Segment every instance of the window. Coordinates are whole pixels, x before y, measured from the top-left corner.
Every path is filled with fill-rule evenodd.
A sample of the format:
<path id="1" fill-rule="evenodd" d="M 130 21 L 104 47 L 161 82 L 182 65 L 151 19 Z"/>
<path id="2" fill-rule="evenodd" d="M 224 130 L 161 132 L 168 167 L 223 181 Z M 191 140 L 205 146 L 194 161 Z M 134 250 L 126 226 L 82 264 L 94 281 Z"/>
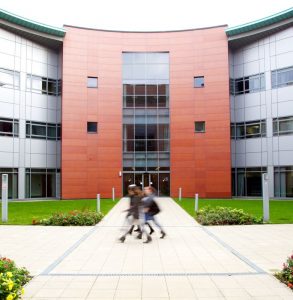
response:
<path id="1" fill-rule="evenodd" d="M 5 87 L 19 89 L 20 85 L 20 73 L 15 71 L 6 69 L 0 68 L 0 87 Z"/>
<path id="2" fill-rule="evenodd" d="M 205 121 L 196 121 L 195 124 L 195 132 L 198 133 L 204 133 L 205 131 Z"/>
<path id="3" fill-rule="evenodd" d="M 260 73 L 260 74 L 253 75 L 245 77 L 234 79 L 230 79 L 230 93 L 233 95 L 245 94 L 247 93 L 258 92 L 265 89 L 265 80 L 264 73 Z"/>
<path id="4" fill-rule="evenodd" d="M 19 133 L 19 121 L 15 119 L 12 119 L 0 118 L 0 136 L 11 136 L 18 137 Z"/>
<path id="5" fill-rule="evenodd" d="M 256 121 L 237 123 L 231 124 L 231 138 L 234 139 L 243 139 L 252 138 L 265 137 L 266 135 L 266 121 L 264 120 L 258 120 L 260 121 Z"/>
<path id="6" fill-rule="evenodd" d="M 60 124 L 45 123 L 39 122 L 27 121 L 26 124 L 26 137 L 29 138 L 45 139 L 50 140 L 60 140 L 61 136 L 61 128 Z"/>
<path id="7" fill-rule="evenodd" d="M 28 73 L 27 78 L 27 90 L 29 90 L 35 93 L 38 93 L 50 95 L 57 96 L 61 95 L 61 80 L 47 78 L 45 77 L 36 76 Z"/>
<path id="8" fill-rule="evenodd" d="M 97 122 L 87 122 L 87 132 L 90 133 L 97 133 Z"/>
<path id="9" fill-rule="evenodd" d="M 262 173 L 266 173 L 267 169 L 266 167 L 253 167 L 249 168 L 238 168 L 232 169 L 232 184 L 233 196 L 248 196 L 257 197 L 262 195 Z"/>
<path id="10" fill-rule="evenodd" d="M 293 197 L 293 166 L 279 166 L 274 168 L 274 191 L 275 197 Z"/>
<path id="11" fill-rule="evenodd" d="M 273 119 L 273 135 L 275 136 L 282 135 L 293 134 L 293 116 L 287 116 L 289 117 L 285 117 L 277 118 Z"/>
<path id="12" fill-rule="evenodd" d="M 90 88 L 97 88 L 98 86 L 98 78 L 96 77 L 87 77 L 87 87 Z"/>
<path id="13" fill-rule="evenodd" d="M 197 76 L 195 77 L 194 78 L 194 87 L 197 88 L 203 88 L 204 86 L 204 76 Z"/>
<path id="14" fill-rule="evenodd" d="M 43 198 L 56 197 L 56 187 L 57 175 L 61 171 L 58 169 L 34 169 L 26 168 L 26 179 L 25 181 L 26 185 L 25 190 L 25 194 L 26 198 Z"/>
<path id="15" fill-rule="evenodd" d="M 289 67 L 289 68 L 280 69 L 272 71 L 271 76 L 272 84 L 272 88 L 276 88 L 288 86 L 293 84 L 293 67 Z"/>

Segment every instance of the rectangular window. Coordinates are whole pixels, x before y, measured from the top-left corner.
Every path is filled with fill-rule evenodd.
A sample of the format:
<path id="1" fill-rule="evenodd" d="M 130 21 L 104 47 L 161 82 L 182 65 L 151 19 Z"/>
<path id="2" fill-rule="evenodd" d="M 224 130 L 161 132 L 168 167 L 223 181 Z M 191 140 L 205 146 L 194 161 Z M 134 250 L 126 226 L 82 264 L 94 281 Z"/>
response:
<path id="1" fill-rule="evenodd" d="M 0 87 L 6 87 L 10 88 L 19 89 L 20 85 L 20 73 L 16 71 L 0 68 Z"/>
<path id="2" fill-rule="evenodd" d="M 288 67 L 290 68 L 285 68 L 272 71 L 271 74 L 272 88 L 276 88 L 288 86 L 293 84 L 293 67 Z"/>
<path id="3" fill-rule="evenodd" d="M 203 88 L 204 86 L 204 76 L 197 76 L 195 77 L 194 78 L 194 87 L 197 88 Z"/>
<path id="4" fill-rule="evenodd" d="M 195 132 L 198 133 L 204 133 L 205 131 L 205 121 L 196 121 L 195 124 Z"/>
<path id="5" fill-rule="evenodd" d="M 98 78 L 96 77 L 87 77 L 87 87 L 90 88 L 97 88 L 98 86 Z"/>
<path id="6" fill-rule="evenodd" d="M 60 124 L 44 123 L 40 122 L 26 121 L 26 137 L 29 138 L 43 139 L 52 140 L 60 140 L 60 128 L 61 130 Z"/>
<path id="7" fill-rule="evenodd" d="M 0 118 L 0 136 L 11 136 L 18 137 L 19 133 L 19 121 L 16 119 L 12 119 Z"/>
<path id="8" fill-rule="evenodd" d="M 27 74 L 27 90 L 31 91 L 35 93 L 57 96 L 61 95 L 61 88 L 62 82 L 61 84 L 61 79 L 58 80 L 34 75 L 30 74 Z"/>
<path id="9" fill-rule="evenodd" d="M 260 73 L 260 74 L 253 75 L 245 77 L 234 79 L 230 79 L 230 92 L 232 95 L 236 95 L 249 93 L 258 92 L 265 89 L 265 80 L 264 73 Z"/>
<path id="10" fill-rule="evenodd" d="M 27 168 L 26 171 L 25 190 L 25 194 L 26 198 L 47 198 L 56 197 L 56 189 L 57 173 L 61 173 L 59 169 L 33 169 Z"/>
<path id="11" fill-rule="evenodd" d="M 266 121 L 264 120 L 258 120 L 260 121 L 256 121 L 237 123 L 231 124 L 231 138 L 234 139 L 241 139 L 252 138 L 265 137 L 266 135 Z"/>
<path id="12" fill-rule="evenodd" d="M 279 166 L 274 168 L 274 189 L 275 197 L 293 197 L 293 166 Z"/>
<path id="13" fill-rule="evenodd" d="M 232 169 L 232 180 L 233 188 L 232 186 L 233 196 L 247 196 L 258 197 L 262 195 L 262 173 L 266 173 L 267 169 L 266 167 L 252 167 L 250 168 L 238 168 Z"/>
<path id="14" fill-rule="evenodd" d="M 87 122 L 87 132 L 90 133 L 97 133 L 97 122 Z"/>
<path id="15" fill-rule="evenodd" d="M 293 116 L 290 116 L 286 117 L 282 117 L 273 119 L 273 134 L 274 136 L 283 135 L 293 134 Z"/>

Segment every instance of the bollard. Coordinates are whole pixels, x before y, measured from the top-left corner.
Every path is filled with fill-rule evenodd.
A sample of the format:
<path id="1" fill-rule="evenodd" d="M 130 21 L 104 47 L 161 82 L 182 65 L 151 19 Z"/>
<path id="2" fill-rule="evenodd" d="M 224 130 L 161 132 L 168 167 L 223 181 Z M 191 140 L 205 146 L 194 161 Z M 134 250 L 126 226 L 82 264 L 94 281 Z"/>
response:
<path id="1" fill-rule="evenodd" d="M 100 194 L 97 194 L 97 212 L 100 212 Z"/>
<path id="2" fill-rule="evenodd" d="M 2 174 L 2 222 L 7 222 L 8 220 L 8 174 Z"/>
<path id="3" fill-rule="evenodd" d="M 179 201 L 181 201 L 182 197 L 182 188 L 180 186 L 179 191 Z"/>
<path id="4" fill-rule="evenodd" d="M 262 183 L 263 201 L 263 220 L 264 222 L 268 222 L 270 218 L 269 203 L 269 197 L 268 180 L 268 175 L 269 174 L 265 173 L 263 174 L 262 175 Z"/>
<path id="5" fill-rule="evenodd" d="M 195 210 L 197 213 L 198 209 L 198 194 L 195 194 Z"/>
<path id="6" fill-rule="evenodd" d="M 115 201 L 115 189 L 116 188 L 112 187 L 112 200 Z"/>

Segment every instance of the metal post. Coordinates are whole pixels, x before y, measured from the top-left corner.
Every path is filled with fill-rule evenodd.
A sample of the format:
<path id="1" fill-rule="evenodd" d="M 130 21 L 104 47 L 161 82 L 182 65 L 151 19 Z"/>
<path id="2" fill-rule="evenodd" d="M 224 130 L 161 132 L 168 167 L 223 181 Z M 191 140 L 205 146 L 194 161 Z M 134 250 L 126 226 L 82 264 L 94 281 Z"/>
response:
<path id="1" fill-rule="evenodd" d="M 100 212 L 100 194 L 97 194 L 97 212 Z"/>
<path id="2" fill-rule="evenodd" d="M 182 197 L 182 188 L 180 186 L 179 191 L 179 201 L 181 201 Z"/>
<path id="3" fill-rule="evenodd" d="M 8 220 L 8 174 L 2 174 L 2 222 L 7 222 Z"/>
<path id="4" fill-rule="evenodd" d="M 112 200 L 115 201 L 115 189 L 116 188 L 112 187 Z"/>
<path id="5" fill-rule="evenodd" d="M 263 201 L 263 220 L 264 222 L 268 222 L 270 218 L 269 203 L 269 196 L 268 179 L 268 175 L 267 173 L 263 173 L 262 176 L 262 183 Z"/>
<path id="6" fill-rule="evenodd" d="M 195 210 L 197 213 L 198 209 L 198 194 L 195 194 Z"/>

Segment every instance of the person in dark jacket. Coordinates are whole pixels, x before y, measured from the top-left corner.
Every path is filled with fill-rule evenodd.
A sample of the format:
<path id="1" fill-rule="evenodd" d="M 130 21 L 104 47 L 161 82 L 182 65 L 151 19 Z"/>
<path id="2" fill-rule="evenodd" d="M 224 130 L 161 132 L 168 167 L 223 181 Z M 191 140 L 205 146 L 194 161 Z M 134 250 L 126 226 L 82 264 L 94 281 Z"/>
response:
<path id="1" fill-rule="evenodd" d="M 119 238 L 119 239 L 122 243 L 125 241 L 127 234 L 131 234 L 135 225 L 136 225 L 140 228 L 140 232 L 137 238 L 141 239 L 142 237 L 141 219 L 142 207 L 142 199 L 143 195 L 141 190 L 138 186 L 134 185 L 130 185 L 128 188 L 128 193 L 130 200 L 130 205 L 129 209 L 126 209 L 127 213 L 126 217 L 130 224 L 130 229 L 128 229 L 124 235 Z M 147 241 L 151 240 L 150 236 L 146 233 L 147 235 Z"/>
<path id="2" fill-rule="evenodd" d="M 143 205 L 145 216 L 145 224 L 148 224 L 148 222 L 153 221 L 155 225 L 159 228 L 161 232 L 161 237 L 159 238 L 163 239 L 166 235 L 166 234 L 162 227 L 157 221 L 155 217 L 160 211 L 160 209 L 158 205 L 155 200 L 156 192 L 156 190 L 151 186 L 149 186 L 144 188 L 144 192 L 145 196 L 143 199 Z"/>

